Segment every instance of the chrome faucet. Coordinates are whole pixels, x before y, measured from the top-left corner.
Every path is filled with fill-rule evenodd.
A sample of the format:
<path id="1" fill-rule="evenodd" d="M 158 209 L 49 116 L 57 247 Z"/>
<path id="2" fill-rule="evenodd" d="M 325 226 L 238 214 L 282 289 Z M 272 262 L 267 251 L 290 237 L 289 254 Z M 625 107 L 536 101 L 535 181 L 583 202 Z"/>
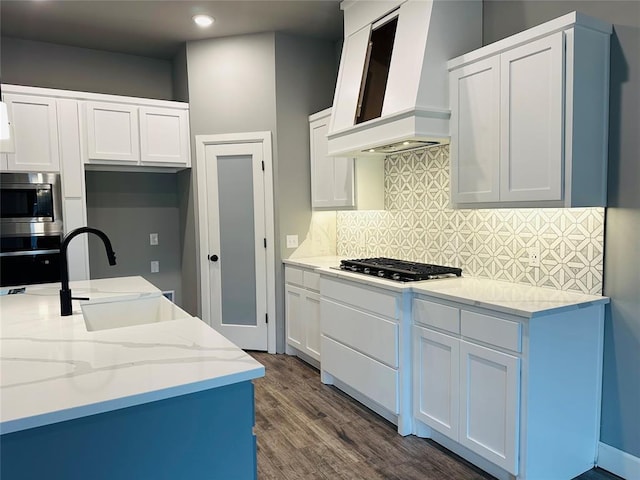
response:
<path id="1" fill-rule="evenodd" d="M 112 248 L 110 240 L 105 233 L 97 229 L 89 227 L 80 227 L 68 232 L 64 237 L 61 246 L 60 252 L 61 264 L 61 277 L 60 306 L 61 316 L 68 316 L 72 314 L 72 299 L 80 299 L 72 297 L 72 293 L 69 287 L 67 251 L 68 245 L 73 238 L 82 233 L 92 233 L 98 236 L 104 243 L 109 264 L 112 266 L 116 264 L 115 254 Z"/>

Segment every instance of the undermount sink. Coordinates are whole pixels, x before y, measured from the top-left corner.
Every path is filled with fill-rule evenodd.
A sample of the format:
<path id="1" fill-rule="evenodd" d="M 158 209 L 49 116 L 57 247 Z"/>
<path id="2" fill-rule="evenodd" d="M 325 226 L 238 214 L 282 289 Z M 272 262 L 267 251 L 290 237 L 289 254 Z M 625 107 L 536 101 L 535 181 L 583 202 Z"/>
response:
<path id="1" fill-rule="evenodd" d="M 185 318 L 191 318 L 191 316 L 182 310 L 162 295 L 158 294 L 115 297 L 84 302 L 80 304 L 87 330 L 93 331 L 125 327 L 137 325 L 155 323 Z"/>

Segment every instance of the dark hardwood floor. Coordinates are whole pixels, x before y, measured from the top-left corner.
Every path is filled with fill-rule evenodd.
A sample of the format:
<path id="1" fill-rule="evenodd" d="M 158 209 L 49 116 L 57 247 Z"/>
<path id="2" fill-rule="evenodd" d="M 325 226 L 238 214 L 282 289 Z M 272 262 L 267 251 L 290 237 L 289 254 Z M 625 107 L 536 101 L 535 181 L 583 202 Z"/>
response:
<path id="1" fill-rule="evenodd" d="M 249 353 L 266 367 L 266 376 L 255 381 L 256 413 L 256 431 L 258 447 L 258 480 L 354 479 L 440 480 L 447 479 L 464 480 L 493 479 L 489 475 L 430 440 L 411 436 L 403 437 L 397 434 L 396 427 L 335 388 L 321 384 L 318 371 L 296 357 L 255 352 Z M 620 478 L 595 468 L 575 480 L 611 480 Z"/>

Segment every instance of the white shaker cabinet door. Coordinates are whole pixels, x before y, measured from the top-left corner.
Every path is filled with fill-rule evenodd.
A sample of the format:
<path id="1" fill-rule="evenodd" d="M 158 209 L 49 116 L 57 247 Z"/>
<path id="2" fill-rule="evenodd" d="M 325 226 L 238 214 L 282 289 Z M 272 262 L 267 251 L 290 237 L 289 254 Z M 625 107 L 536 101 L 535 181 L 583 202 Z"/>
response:
<path id="1" fill-rule="evenodd" d="M 439 432 L 458 442 L 459 408 L 459 358 L 460 340 L 450 336 L 420 327 L 413 327 L 413 363 L 414 367 L 413 378 L 413 408 L 415 417 Z"/>
<path id="2" fill-rule="evenodd" d="M 498 55 L 453 71 L 450 77 L 451 95 L 451 191 L 453 203 L 495 202 L 499 200 L 500 152 L 500 60 Z"/>
<path id="3" fill-rule="evenodd" d="M 86 126 L 88 157 L 90 163 L 97 163 L 101 160 L 138 163 L 140 156 L 138 120 L 138 107 L 134 106 L 106 103 L 86 102 Z"/>
<path id="4" fill-rule="evenodd" d="M 190 165 L 189 148 L 188 111 L 165 108 L 144 108 L 139 108 L 141 163 L 168 164 Z"/>
<path id="5" fill-rule="evenodd" d="M 55 99 L 37 96 L 13 94 L 4 94 L 4 100 L 7 104 L 9 119 L 12 126 L 14 153 L 7 153 L 7 169 L 13 171 L 29 171 L 58 172 L 60 168 L 58 129 Z"/>
<path id="6" fill-rule="evenodd" d="M 354 158 L 338 157 L 328 157 L 328 142 L 326 136 L 328 132 L 328 125 L 330 118 L 330 110 L 326 110 L 326 115 L 310 122 L 310 147 L 312 208 L 345 207 L 354 207 Z"/>
<path id="7" fill-rule="evenodd" d="M 303 350 L 305 334 L 303 324 L 303 304 L 305 293 L 303 289 L 298 287 L 287 284 L 285 288 L 286 331 L 287 339 L 288 344 L 299 350 Z"/>
<path id="8" fill-rule="evenodd" d="M 520 374 L 520 359 L 510 355 L 464 341 L 460 341 L 461 363 L 460 367 L 461 383 L 460 423 L 459 442 L 464 446 L 514 475 L 518 474 L 518 457 L 519 445 L 518 441 Z"/>
<path id="9" fill-rule="evenodd" d="M 503 53 L 500 57 L 501 86 L 501 201 L 563 200 L 563 150 L 564 60 L 564 32 L 558 32 L 549 36 Z"/>
<path id="10" fill-rule="evenodd" d="M 306 322 L 305 329 L 305 347 L 303 351 L 319 362 L 321 358 L 321 337 L 320 314 L 320 296 L 318 293 L 306 292 L 303 300 L 304 304 L 304 321 Z"/>

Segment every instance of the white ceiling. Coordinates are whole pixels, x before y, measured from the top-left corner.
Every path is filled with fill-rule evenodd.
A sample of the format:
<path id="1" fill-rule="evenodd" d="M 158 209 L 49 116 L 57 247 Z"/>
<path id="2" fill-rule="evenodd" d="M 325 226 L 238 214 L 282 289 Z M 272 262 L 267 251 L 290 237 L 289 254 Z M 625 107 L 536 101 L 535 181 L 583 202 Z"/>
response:
<path id="1" fill-rule="evenodd" d="M 335 40 L 341 39 L 343 35 L 343 17 L 339 5 L 341 0 L 238 0 L 232 1 L 152 0 L 0 0 L 0 35 L 5 36 L 167 59 L 172 58 L 185 41 L 242 34 L 277 31 Z M 191 19 L 197 13 L 207 13 L 217 20 L 208 30 L 195 27 Z"/>

